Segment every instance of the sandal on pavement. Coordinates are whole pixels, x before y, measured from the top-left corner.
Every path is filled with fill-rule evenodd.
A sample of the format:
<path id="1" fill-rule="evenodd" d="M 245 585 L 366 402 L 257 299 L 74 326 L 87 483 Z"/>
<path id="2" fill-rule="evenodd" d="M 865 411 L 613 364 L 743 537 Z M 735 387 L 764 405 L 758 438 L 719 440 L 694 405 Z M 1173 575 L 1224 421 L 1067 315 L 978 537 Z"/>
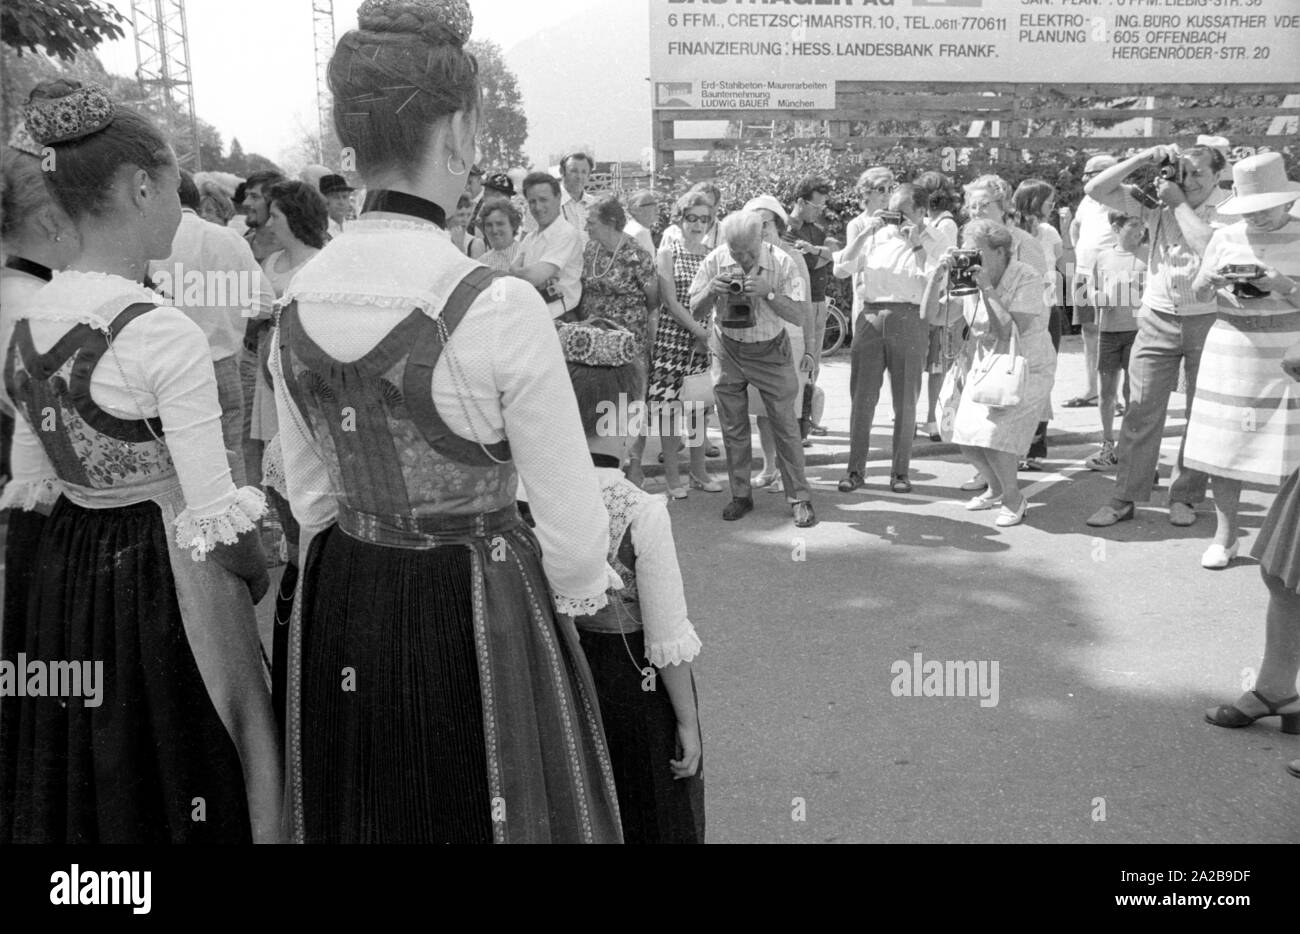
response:
<path id="1" fill-rule="evenodd" d="M 1252 695 L 1267 709 L 1262 713 L 1253 715 L 1243 712 L 1236 704 L 1222 705 L 1205 713 L 1205 721 L 1217 726 L 1236 729 L 1247 726 L 1264 717 L 1273 716 L 1281 716 L 1281 732 L 1288 734 L 1300 734 L 1300 694 L 1278 701 L 1270 701 L 1257 691 L 1252 690 L 1248 693 Z M 1293 705 L 1298 705 L 1296 710 L 1283 713 L 1281 709 Z"/>
<path id="2" fill-rule="evenodd" d="M 752 488 L 764 488 L 774 483 L 779 477 L 779 473 L 773 473 L 769 474 L 764 471 L 760 471 L 751 481 Z"/>
<path id="3" fill-rule="evenodd" d="M 1098 396 L 1095 395 L 1090 397 L 1078 396 L 1064 402 L 1062 407 L 1071 408 L 1076 408 L 1096 406 L 1098 402 Z"/>
<path id="4" fill-rule="evenodd" d="M 864 479 L 861 473 L 855 472 L 850 472 L 846 477 L 840 480 L 837 486 L 838 491 L 844 493 L 852 492 L 864 485 Z"/>
<path id="5" fill-rule="evenodd" d="M 1135 503 L 1128 503 L 1124 508 L 1118 509 L 1110 505 L 1103 506 L 1085 521 L 1087 525 L 1093 527 L 1109 527 L 1121 521 L 1133 520 L 1135 513 Z"/>
<path id="6" fill-rule="evenodd" d="M 722 492 L 723 488 L 720 483 L 715 480 L 711 477 L 703 480 L 697 477 L 693 474 L 689 474 L 689 488 L 712 493 Z"/>
<path id="7" fill-rule="evenodd" d="M 891 483 L 891 491 L 895 493 L 904 494 L 911 493 L 913 489 L 911 482 L 907 477 L 900 476 L 894 478 Z"/>

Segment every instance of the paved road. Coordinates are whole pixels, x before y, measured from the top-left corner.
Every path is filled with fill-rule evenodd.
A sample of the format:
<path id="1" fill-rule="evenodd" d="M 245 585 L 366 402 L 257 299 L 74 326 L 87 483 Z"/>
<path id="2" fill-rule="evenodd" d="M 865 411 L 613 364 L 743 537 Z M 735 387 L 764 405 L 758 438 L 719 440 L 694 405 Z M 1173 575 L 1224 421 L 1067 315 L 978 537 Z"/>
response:
<path id="1" fill-rule="evenodd" d="M 1079 338 L 1068 338 L 1062 352 L 1049 474 L 1022 474 L 1033 485 L 1028 518 L 1019 528 L 996 529 L 992 512 L 966 513 L 955 488 L 971 474 L 952 446 L 917 440 L 910 496 L 889 493 L 887 452 L 873 447 L 867 486 L 847 496 L 834 490 L 847 458 L 848 355 L 833 357 L 824 369 L 829 435 L 809 452 L 819 526 L 796 530 L 777 496 L 756 492 L 757 510 L 734 524 L 718 518 L 728 494 L 694 493 L 671 508 L 691 613 L 706 646 L 698 663 L 705 744 L 709 837 L 713 842 L 1300 842 L 1300 783 L 1283 772 L 1283 763 L 1300 755 L 1300 738 L 1280 735 L 1276 721 L 1236 732 L 1203 724 L 1201 708 L 1236 698 L 1244 670 L 1259 665 L 1266 595 L 1253 560 L 1239 559 L 1218 573 L 1198 566 L 1214 520 L 1207 505 L 1192 529 L 1174 528 L 1155 506 L 1110 530 L 1090 530 L 1082 522 L 1109 494 L 1110 478 L 1081 468 L 1100 435 L 1096 409 L 1058 409 L 1083 386 Z M 998 706 L 985 708 L 977 697 L 895 697 L 891 664 L 921 659 L 999 662 Z M 1243 497 L 1244 555 L 1272 498 L 1268 492 L 1248 490 Z M 886 398 L 877 412 L 873 441 L 888 446 L 892 411 Z M 1162 471 L 1166 482 L 1183 423 L 1171 419 Z"/>

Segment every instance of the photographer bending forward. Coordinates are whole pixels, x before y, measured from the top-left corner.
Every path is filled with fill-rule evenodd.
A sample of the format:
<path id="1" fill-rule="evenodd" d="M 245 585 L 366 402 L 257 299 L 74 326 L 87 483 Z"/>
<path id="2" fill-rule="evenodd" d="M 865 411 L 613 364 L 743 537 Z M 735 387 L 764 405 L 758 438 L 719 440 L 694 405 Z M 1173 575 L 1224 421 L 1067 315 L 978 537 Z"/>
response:
<path id="1" fill-rule="evenodd" d="M 724 242 L 703 260 L 690 291 L 691 313 L 699 319 L 717 311 L 712 346 L 722 368 L 714 392 L 727 458 L 732 500 L 723 511 L 723 520 L 734 521 L 753 509 L 751 478 L 752 445 L 747 393 L 750 383 L 756 388 L 768 413 L 787 493 L 792 499 L 796 527 L 810 527 L 816 522 L 804 469 L 804 459 L 794 407 L 799 390 L 796 365 L 811 373 L 812 356 L 804 353 L 802 361 L 792 360 L 791 346 L 782 322 L 804 324 L 801 284 L 790 259 L 763 241 L 763 219 L 753 211 L 742 211 L 727 217 L 721 227 Z"/>

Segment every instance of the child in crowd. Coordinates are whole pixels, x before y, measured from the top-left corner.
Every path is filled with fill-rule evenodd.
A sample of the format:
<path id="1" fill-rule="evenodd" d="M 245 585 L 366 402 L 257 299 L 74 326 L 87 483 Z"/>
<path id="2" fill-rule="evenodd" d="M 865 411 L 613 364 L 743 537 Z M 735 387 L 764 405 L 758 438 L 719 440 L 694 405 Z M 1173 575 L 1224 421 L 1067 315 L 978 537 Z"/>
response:
<path id="1" fill-rule="evenodd" d="M 563 325 L 558 330 L 610 522 L 608 561 L 624 581 L 624 589 L 609 591 L 609 604 L 594 615 L 574 619 L 594 680 L 615 779 L 625 843 L 702 843 L 704 839 L 704 800 L 701 744 L 692 661 L 702 646 L 688 615 L 665 497 L 644 492 L 626 479 L 620 469 L 628 438 L 615 432 L 619 405 L 637 397 L 636 348 L 631 334 L 601 319 Z"/>
<path id="2" fill-rule="evenodd" d="M 1115 416 L 1123 414 L 1128 402 L 1129 383 L 1128 370 L 1130 353 L 1137 333 L 1135 309 L 1140 305 L 1146 271 L 1145 227 L 1140 219 L 1112 210 L 1107 217 L 1118 243 L 1100 251 L 1091 271 L 1093 288 L 1092 304 L 1097 308 L 1100 335 L 1099 364 L 1100 415 L 1103 434 L 1102 448 L 1084 462 L 1092 470 L 1106 470 L 1116 467 L 1118 463 L 1113 426 Z M 1120 369 L 1124 371 L 1124 405 L 1116 404 Z"/>

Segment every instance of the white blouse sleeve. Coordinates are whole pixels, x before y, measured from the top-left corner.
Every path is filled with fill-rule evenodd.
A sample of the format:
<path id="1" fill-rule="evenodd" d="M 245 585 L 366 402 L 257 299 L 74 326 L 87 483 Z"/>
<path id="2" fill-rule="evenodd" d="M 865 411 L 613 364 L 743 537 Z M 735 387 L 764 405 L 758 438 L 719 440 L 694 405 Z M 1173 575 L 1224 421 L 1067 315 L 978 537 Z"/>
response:
<path id="1" fill-rule="evenodd" d="M 337 499 L 326 463 L 316 447 L 312 436 L 285 385 L 280 352 L 280 333 L 278 325 L 272 333 L 272 351 L 269 355 L 269 367 L 272 376 L 279 431 L 272 443 L 279 443 L 285 487 L 292 514 L 301 526 L 301 541 L 305 542 L 334 522 L 337 515 Z"/>
<path id="2" fill-rule="evenodd" d="M 265 496 L 254 487 L 235 488 L 225 450 L 217 386 L 207 341 L 200 327 L 177 309 L 160 308 L 122 331 L 142 340 L 147 355 L 143 363 L 144 390 L 152 394 L 187 507 L 174 519 L 177 544 L 190 548 L 197 561 L 220 544 L 234 544 L 240 534 L 251 530 L 266 511 Z M 105 357 L 114 356 L 111 348 Z"/>
<path id="3" fill-rule="evenodd" d="M 645 499 L 631 519 L 632 540 L 636 556 L 636 576 L 645 638 L 646 658 L 657 667 L 693 661 L 702 645 L 688 617 L 683 585 L 666 501 L 660 496 Z"/>
<path id="4" fill-rule="evenodd" d="M 21 412 L 14 416 L 14 427 L 10 463 L 12 476 L 0 496 L 0 510 L 12 508 L 28 511 L 53 504 L 62 492 L 62 486 L 41 444 Z"/>
<path id="5" fill-rule="evenodd" d="M 527 492 L 543 556 L 543 567 L 553 591 L 557 611 L 569 615 L 589 615 L 607 604 L 606 589 L 621 589 L 622 581 L 606 562 L 609 522 L 581 424 L 577 404 L 554 324 L 536 291 L 520 280 L 498 279 L 480 301 L 492 300 L 496 332 L 492 356 L 494 377 L 511 454 Z M 455 337 L 445 353 L 455 358 Z"/>

